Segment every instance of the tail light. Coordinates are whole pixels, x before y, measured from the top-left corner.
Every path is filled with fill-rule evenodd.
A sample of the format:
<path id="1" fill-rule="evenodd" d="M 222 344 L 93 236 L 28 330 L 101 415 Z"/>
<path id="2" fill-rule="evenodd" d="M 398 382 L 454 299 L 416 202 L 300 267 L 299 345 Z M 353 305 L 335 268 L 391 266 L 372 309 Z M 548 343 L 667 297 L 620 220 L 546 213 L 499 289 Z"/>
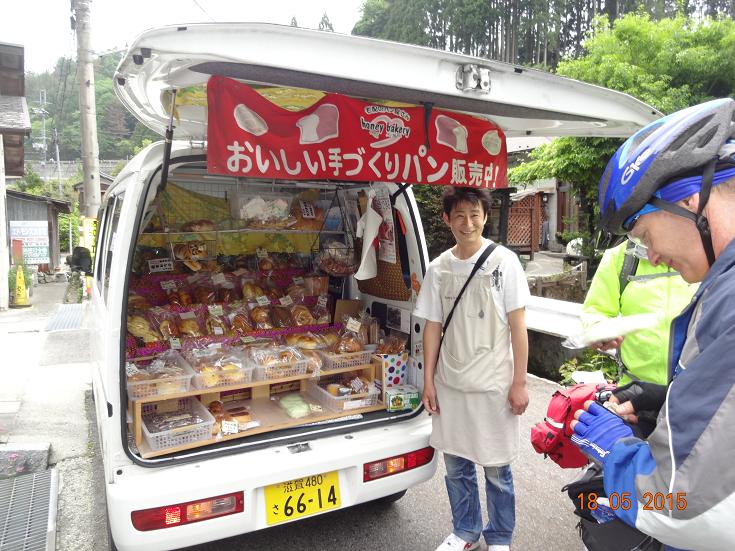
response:
<path id="1" fill-rule="evenodd" d="M 242 491 L 234 493 L 201 500 L 148 509 L 131 512 L 132 525 L 139 531 L 149 531 L 192 523 L 242 512 L 244 508 L 244 495 Z"/>
<path id="2" fill-rule="evenodd" d="M 396 456 L 364 464 L 363 473 L 363 482 L 366 482 L 407 471 L 427 464 L 431 462 L 434 456 L 434 450 L 431 446 L 419 450 Z"/>

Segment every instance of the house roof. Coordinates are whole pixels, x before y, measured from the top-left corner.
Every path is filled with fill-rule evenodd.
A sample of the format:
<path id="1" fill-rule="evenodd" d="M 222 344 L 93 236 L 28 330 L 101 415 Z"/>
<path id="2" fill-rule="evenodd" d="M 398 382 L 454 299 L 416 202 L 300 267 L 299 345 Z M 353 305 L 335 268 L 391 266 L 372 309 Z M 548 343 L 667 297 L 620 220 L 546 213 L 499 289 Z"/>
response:
<path id="1" fill-rule="evenodd" d="M 8 197 L 12 197 L 21 200 L 39 202 L 51 204 L 60 212 L 69 214 L 71 211 L 71 202 L 64 200 L 56 199 L 49 197 L 31 194 L 11 189 L 6 190 Z"/>
<path id="2" fill-rule="evenodd" d="M 22 176 L 24 171 L 24 155 L 23 144 L 25 135 L 30 134 L 31 126 L 27 104 L 24 95 L 24 50 L 22 46 L 4 43 L 0 43 L 0 132 L 3 138 L 3 143 L 5 171 L 8 176 Z"/>

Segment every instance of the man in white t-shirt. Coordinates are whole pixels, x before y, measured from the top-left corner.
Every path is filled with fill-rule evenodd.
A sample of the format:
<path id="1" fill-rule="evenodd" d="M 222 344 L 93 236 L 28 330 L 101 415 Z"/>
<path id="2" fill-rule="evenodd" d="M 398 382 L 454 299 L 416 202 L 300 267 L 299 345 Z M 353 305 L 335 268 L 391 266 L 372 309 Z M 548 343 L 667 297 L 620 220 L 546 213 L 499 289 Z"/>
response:
<path id="1" fill-rule="evenodd" d="M 515 523 L 515 498 L 510 462 L 517 456 L 519 441 L 519 418 L 529 404 L 526 383 L 528 344 L 525 320 L 525 307 L 530 295 L 521 263 L 513 252 L 482 237 L 490 206 L 489 193 L 483 189 L 449 187 L 443 195 L 443 217 L 457 243 L 429 264 L 413 314 L 427 320 L 424 330 L 424 382 L 423 403 L 432 416 L 431 446 L 443 452 L 447 471 L 446 482 L 453 519 L 453 530 L 436 551 L 470 550 L 478 547 L 480 536 L 484 536 L 490 551 L 508 551 Z M 442 341 L 442 330 L 447 317 L 476 262 L 488 246 L 495 247 L 470 281 L 458 302 Z M 475 464 L 484 467 L 489 521 L 483 528 Z"/>

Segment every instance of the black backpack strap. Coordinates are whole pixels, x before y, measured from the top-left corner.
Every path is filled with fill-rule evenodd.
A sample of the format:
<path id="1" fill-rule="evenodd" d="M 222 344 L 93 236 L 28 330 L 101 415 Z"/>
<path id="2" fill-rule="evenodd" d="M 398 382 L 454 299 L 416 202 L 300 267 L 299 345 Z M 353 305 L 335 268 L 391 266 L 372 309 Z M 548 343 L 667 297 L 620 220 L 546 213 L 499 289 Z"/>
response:
<path id="1" fill-rule="evenodd" d="M 623 262 L 619 276 L 620 297 L 630 281 L 628 277 L 636 274 L 639 263 L 639 258 L 632 252 L 635 248 L 635 242 L 628 240 Z"/>
<path id="2" fill-rule="evenodd" d="M 458 294 L 452 307 L 444 323 L 442 331 L 442 336 L 440 342 L 440 348 L 443 341 L 446 331 L 453 316 L 453 314 L 462 296 L 468 285 L 476 273 L 497 246 L 497 243 L 490 243 L 482 253 L 475 263 L 469 276 L 462 288 Z"/>

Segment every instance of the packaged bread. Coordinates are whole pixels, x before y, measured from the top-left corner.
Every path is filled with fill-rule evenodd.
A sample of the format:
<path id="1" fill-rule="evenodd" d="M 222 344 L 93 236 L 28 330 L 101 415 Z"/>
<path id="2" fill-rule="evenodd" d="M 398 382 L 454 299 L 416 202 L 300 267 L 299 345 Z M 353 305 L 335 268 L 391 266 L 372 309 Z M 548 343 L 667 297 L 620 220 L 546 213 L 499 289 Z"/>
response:
<path id="1" fill-rule="evenodd" d="M 376 353 L 379 354 L 400 354 L 404 352 L 406 348 L 407 338 L 406 336 L 391 335 L 379 341 Z"/>
<path id="2" fill-rule="evenodd" d="M 297 362 L 304 359 L 303 355 L 297 348 L 286 346 L 281 347 L 261 348 L 252 349 L 250 352 L 253 362 L 258 366 L 272 368 L 287 368 L 291 367 Z"/>
<path id="3" fill-rule="evenodd" d="M 144 312 L 151 308 L 150 304 L 146 298 L 138 294 L 134 293 L 130 293 L 128 297 L 128 309 L 133 311 L 137 311 Z"/>
<path id="4" fill-rule="evenodd" d="M 208 335 L 217 336 L 229 336 L 233 333 L 226 322 L 226 318 L 220 307 L 219 314 L 213 308 L 209 308 L 205 320 L 205 327 Z"/>
<path id="5" fill-rule="evenodd" d="M 312 308 L 311 312 L 317 324 L 327 324 L 331 323 L 331 316 L 328 307 L 328 295 L 320 295 L 315 306 Z"/>
<path id="6" fill-rule="evenodd" d="M 227 316 L 232 330 L 242 336 L 247 333 L 253 332 L 255 329 L 250 317 L 249 310 L 246 305 L 237 305 L 229 307 Z"/>
<path id="7" fill-rule="evenodd" d="M 272 309 L 272 317 L 274 324 L 275 328 L 288 328 L 293 327 L 295 323 L 291 314 L 290 308 L 283 306 L 274 306 Z"/>
<path id="8" fill-rule="evenodd" d="M 306 200 L 294 200 L 292 204 L 291 214 L 295 218 L 296 222 L 292 227 L 293 229 L 319 231 L 324 224 L 324 210 L 314 204 L 314 202 Z"/>
<path id="9" fill-rule="evenodd" d="M 176 319 L 181 336 L 186 337 L 202 337 L 205 333 L 201 317 L 200 309 L 196 308 L 187 311 L 178 313 Z"/>
<path id="10" fill-rule="evenodd" d="M 245 281 L 242 286 L 242 293 L 243 299 L 250 301 L 256 300 L 260 296 L 265 296 L 266 293 L 264 289 L 253 281 Z"/>
<path id="11" fill-rule="evenodd" d="M 189 390 L 189 382 L 193 373 L 183 357 L 176 350 L 169 350 L 159 355 L 151 361 L 146 363 L 130 362 L 126 363 L 127 386 L 129 398 L 136 399 L 151 396 L 169 394 L 179 392 L 185 392 Z"/>
<path id="12" fill-rule="evenodd" d="M 207 422 L 205 419 L 196 412 L 180 410 L 170 412 L 143 415 L 142 419 L 150 433 L 158 433 L 176 429 L 182 429 Z"/>
<path id="13" fill-rule="evenodd" d="M 322 339 L 320 335 L 309 332 L 304 333 L 284 335 L 284 339 L 287 345 L 297 347 L 297 348 L 309 350 L 322 349 L 327 347 L 326 342 Z"/>
<path id="14" fill-rule="evenodd" d="M 291 315 L 294 321 L 295 326 L 299 327 L 316 324 L 316 320 L 312 314 L 308 307 L 302 304 L 296 304 L 291 307 Z"/>
<path id="15" fill-rule="evenodd" d="M 255 304 L 249 304 L 250 312 L 250 317 L 256 329 L 261 330 L 267 330 L 275 328 L 273 322 L 271 315 L 271 306 L 263 306 Z"/>
<path id="16" fill-rule="evenodd" d="M 165 341 L 167 341 L 172 338 L 179 338 L 182 336 L 177 322 L 177 315 L 171 311 L 158 307 L 149 309 L 149 318 L 154 327 L 156 327 Z"/>
<path id="17" fill-rule="evenodd" d="M 202 286 L 204 285 L 193 288 L 193 293 L 195 301 L 198 304 L 208 305 L 214 303 L 216 300 L 216 294 L 214 288 L 210 286 Z"/>
<path id="18" fill-rule="evenodd" d="M 286 413 L 291 418 L 297 419 L 305 417 L 311 414 L 312 410 L 310 406 L 299 393 L 292 393 L 281 397 L 278 401 L 279 405 Z"/>
<path id="19" fill-rule="evenodd" d="M 317 351 L 313 350 L 306 349 L 302 349 L 301 352 L 305 358 L 308 362 L 307 368 L 309 372 L 315 373 L 319 373 L 322 368 L 323 364 L 323 358 Z"/>
<path id="20" fill-rule="evenodd" d="M 157 330 L 153 328 L 145 317 L 136 314 L 127 316 L 127 329 L 133 336 L 142 340 L 146 344 L 156 343 L 161 341 L 161 337 Z"/>
<path id="21" fill-rule="evenodd" d="M 197 388 L 206 388 L 236 384 L 247 382 L 247 374 L 242 353 L 237 350 L 226 347 L 218 348 L 195 349 L 185 353 L 185 357 L 195 372 L 194 383 Z"/>

